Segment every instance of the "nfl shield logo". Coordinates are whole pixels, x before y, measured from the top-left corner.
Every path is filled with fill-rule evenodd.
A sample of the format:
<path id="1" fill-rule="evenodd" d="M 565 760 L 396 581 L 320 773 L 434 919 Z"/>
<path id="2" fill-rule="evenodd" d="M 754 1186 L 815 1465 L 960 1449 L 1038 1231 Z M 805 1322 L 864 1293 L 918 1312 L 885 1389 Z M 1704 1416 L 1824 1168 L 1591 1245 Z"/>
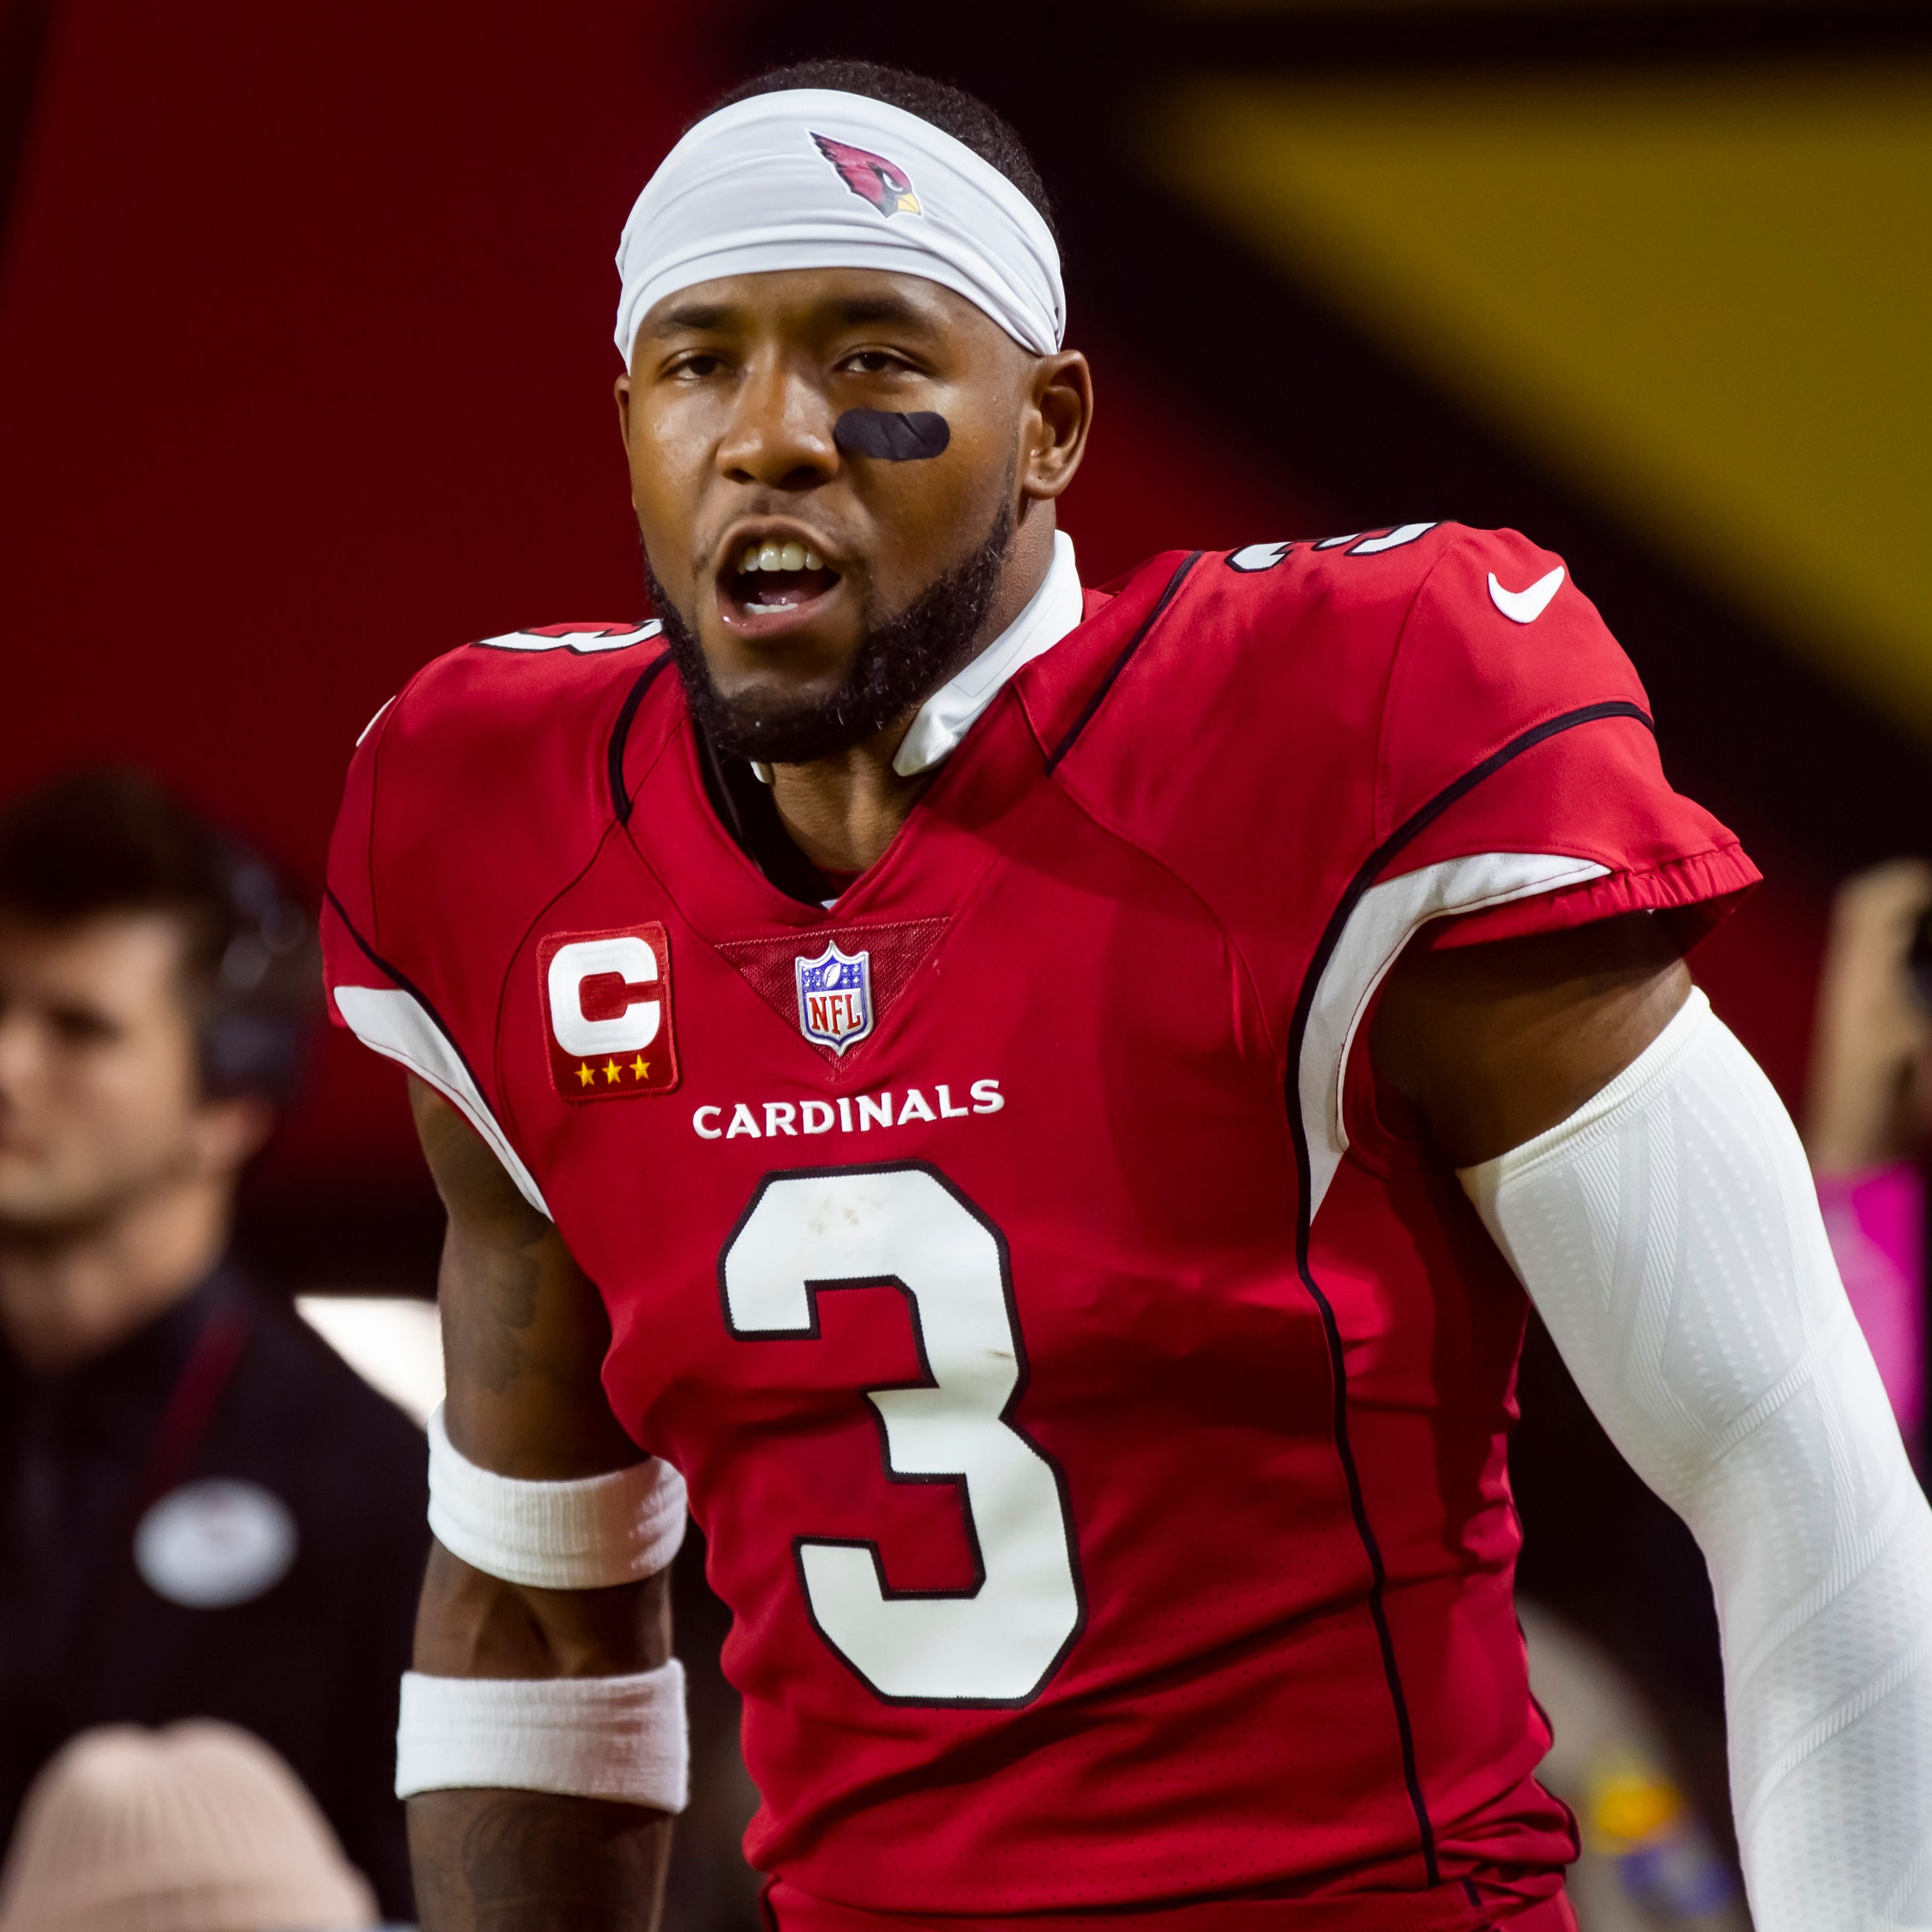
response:
<path id="1" fill-rule="evenodd" d="M 874 1021 L 868 950 L 848 956 L 833 941 L 814 959 L 795 959 L 799 1022 L 804 1038 L 839 1054 L 870 1034 Z"/>

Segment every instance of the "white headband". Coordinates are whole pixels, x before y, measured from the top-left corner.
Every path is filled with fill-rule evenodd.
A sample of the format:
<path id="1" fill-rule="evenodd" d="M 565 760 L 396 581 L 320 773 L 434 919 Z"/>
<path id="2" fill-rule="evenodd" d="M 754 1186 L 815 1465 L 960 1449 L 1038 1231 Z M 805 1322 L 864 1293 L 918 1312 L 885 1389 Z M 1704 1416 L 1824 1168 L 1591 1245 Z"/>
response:
<path id="1" fill-rule="evenodd" d="M 688 131 L 648 182 L 626 222 L 616 260 L 622 283 L 615 341 L 628 367 L 637 331 L 648 310 L 665 296 L 713 278 L 825 266 L 876 269 L 931 280 L 968 298 L 1033 353 L 1048 355 L 1061 345 L 1065 304 L 1057 248 L 1042 214 L 1004 175 L 953 137 L 915 115 L 871 98 L 835 90 L 799 89 L 752 97 L 712 114 Z"/>

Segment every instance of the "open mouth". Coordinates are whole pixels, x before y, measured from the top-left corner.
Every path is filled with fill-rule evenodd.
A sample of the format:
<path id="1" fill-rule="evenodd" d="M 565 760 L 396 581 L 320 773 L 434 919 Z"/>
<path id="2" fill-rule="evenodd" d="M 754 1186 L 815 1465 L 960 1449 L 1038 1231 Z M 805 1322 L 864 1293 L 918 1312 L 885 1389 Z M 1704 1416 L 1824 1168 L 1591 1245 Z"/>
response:
<path id="1" fill-rule="evenodd" d="M 720 592 L 727 616 L 768 628 L 771 621 L 794 617 L 832 590 L 841 580 L 816 550 L 798 540 L 774 538 L 746 542 L 720 575 Z"/>

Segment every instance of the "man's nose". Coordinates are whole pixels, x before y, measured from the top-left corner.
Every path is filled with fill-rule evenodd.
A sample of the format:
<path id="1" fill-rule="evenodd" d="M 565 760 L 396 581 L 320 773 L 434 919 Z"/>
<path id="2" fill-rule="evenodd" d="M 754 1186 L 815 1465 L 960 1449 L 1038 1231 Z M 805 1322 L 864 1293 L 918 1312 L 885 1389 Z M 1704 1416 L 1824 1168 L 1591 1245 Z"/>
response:
<path id="1" fill-rule="evenodd" d="M 716 466 L 728 480 L 786 490 L 808 490 L 829 479 L 838 470 L 839 458 L 833 438 L 833 418 L 828 400 L 802 373 L 776 361 L 752 370 L 740 388 L 734 418 L 717 449 Z"/>

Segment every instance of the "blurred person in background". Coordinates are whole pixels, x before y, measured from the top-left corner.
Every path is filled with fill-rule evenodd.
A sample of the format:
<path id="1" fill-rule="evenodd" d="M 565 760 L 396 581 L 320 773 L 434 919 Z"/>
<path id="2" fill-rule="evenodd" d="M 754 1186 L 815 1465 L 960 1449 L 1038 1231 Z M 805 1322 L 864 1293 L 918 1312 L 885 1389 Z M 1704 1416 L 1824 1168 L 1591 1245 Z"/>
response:
<path id="1" fill-rule="evenodd" d="M 292 1094 L 316 982 L 312 932 L 268 871 L 140 776 L 107 770 L 61 779 L 0 813 L 0 1840 L 38 1769 L 71 1736 L 100 1723 L 224 1718 L 265 1738 L 295 1766 L 392 1917 L 411 1916 L 401 1810 L 391 1791 L 397 1696 L 425 1552 L 424 1451 L 417 1430 L 227 1258 L 238 1178 Z"/>
<path id="2" fill-rule="evenodd" d="M 1516 1609 L 1528 1652 L 1532 1690 L 1549 1722 L 1554 1742 L 1537 1772 L 1540 1784 L 1568 1806 L 1576 1817 L 1580 1850 L 1568 1876 L 1567 1890 L 1582 1932 L 1750 1932 L 1750 1923 L 1736 1866 L 1700 1814 L 1651 1697 L 1605 1649 L 1553 1611 L 1519 1593 Z"/>
<path id="3" fill-rule="evenodd" d="M 1850 1300 L 1871 1348 L 1906 1441 L 1923 1473 L 1926 1348 L 1924 1155 L 1932 1126 L 1932 863 L 1903 857 L 1867 870 L 1843 884 L 1837 894 L 1820 987 L 1805 1138 L 1832 1246 Z"/>
<path id="4" fill-rule="evenodd" d="M 40 1773 L 27 1798 L 19 1832 L 0 1874 L 0 1932 L 364 1932 L 376 1923 L 374 1899 L 308 1794 L 283 1760 L 253 1736 L 225 1724 L 190 1720 L 154 1733 L 130 1725 L 103 1727 L 72 1740 Z"/>

